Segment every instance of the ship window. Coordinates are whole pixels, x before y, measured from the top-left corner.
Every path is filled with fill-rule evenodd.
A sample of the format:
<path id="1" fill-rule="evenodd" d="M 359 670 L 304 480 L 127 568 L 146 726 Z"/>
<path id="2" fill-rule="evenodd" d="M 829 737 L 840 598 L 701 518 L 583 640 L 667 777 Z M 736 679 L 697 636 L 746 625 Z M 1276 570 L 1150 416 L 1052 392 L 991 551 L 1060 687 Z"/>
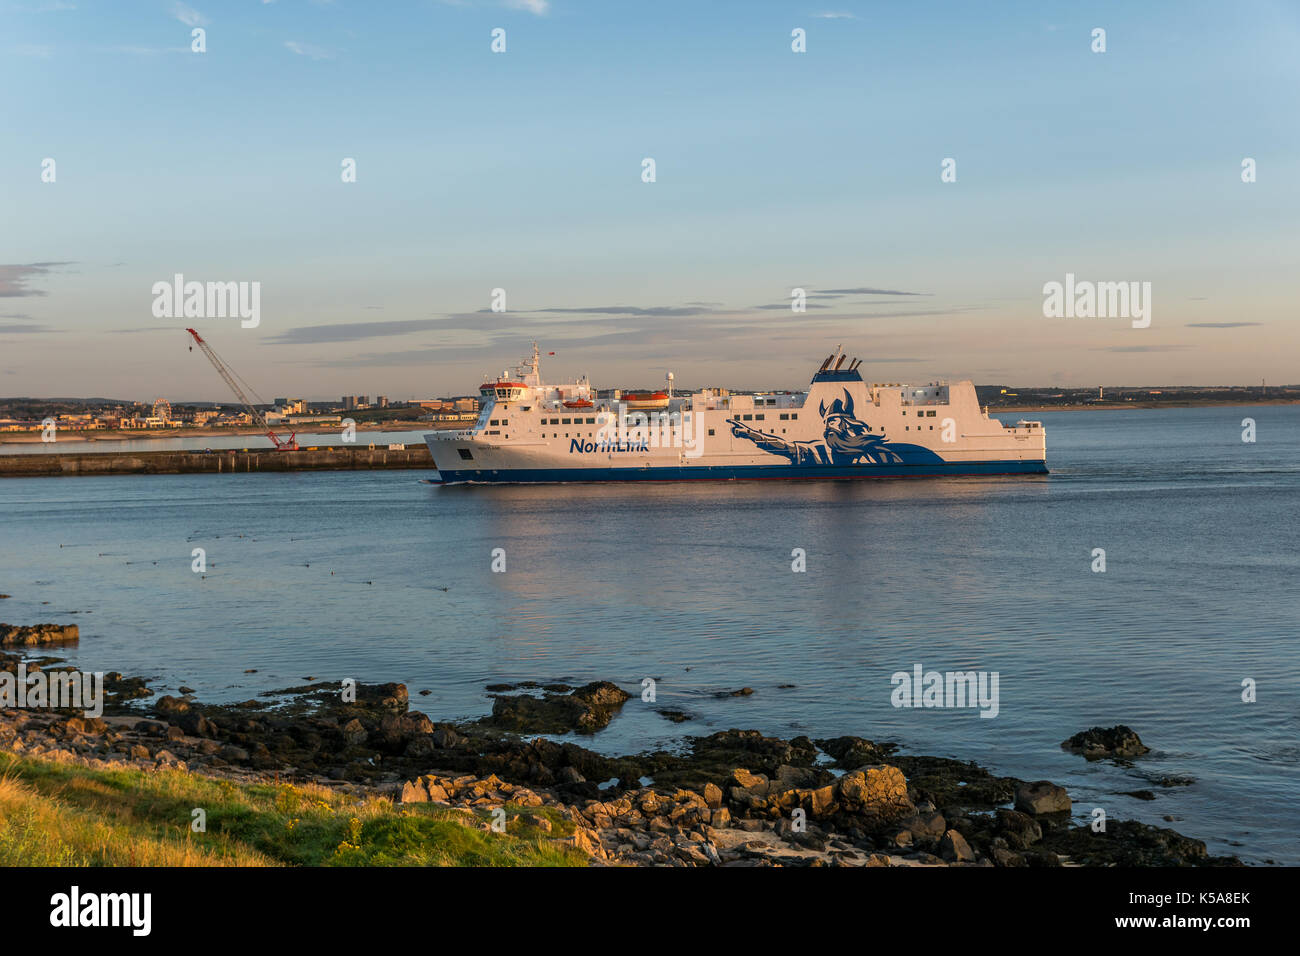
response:
<path id="1" fill-rule="evenodd" d="M 755 416 L 755 420 L 765 420 L 765 415 L 763 414 L 758 414 Z"/>
<path id="2" fill-rule="evenodd" d="M 572 420 L 569 418 L 565 418 L 561 420 L 563 424 L 571 424 Z"/>
<path id="3" fill-rule="evenodd" d="M 744 414 L 742 417 L 743 420 L 748 421 L 752 420 L 753 418 L 752 414 Z"/>
<path id="4" fill-rule="evenodd" d="M 508 420 L 506 419 L 501 419 L 499 423 L 503 426 L 507 426 L 508 424 Z"/>
<path id="5" fill-rule="evenodd" d="M 793 420 L 797 420 L 797 417 L 798 419 L 797 413 L 791 413 L 790 418 Z"/>
<path id="6" fill-rule="evenodd" d="M 474 460 L 471 451 L 467 448 L 458 448 L 457 450 L 459 455 L 462 460 Z"/>
<path id="7" fill-rule="evenodd" d="M 498 420 L 490 420 L 489 424 L 492 426 L 496 426 L 499 424 Z"/>
<path id="8" fill-rule="evenodd" d="M 782 413 L 778 416 L 780 420 L 788 420 L 790 416 L 786 413 Z"/>
<path id="9" fill-rule="evenodd" d="M 596 421 L 594 417 L 590 417 L 586 418 L 586 423 L 589 424 L 595 424 L 595 420 Z"/>
<path id="10" fill-rule="evenodd" d="M 715 434 L 715 430 L 711 428 L 709 429 L 708 430 L 708 434 L 709 436 L 713 436 Z"/>
<path id="11" fill-rule="evenodd" d="M 927 417 L 935 417 L 936 415 L 936 411 L 932 410 L 931 410 L 927 412 Z"/>

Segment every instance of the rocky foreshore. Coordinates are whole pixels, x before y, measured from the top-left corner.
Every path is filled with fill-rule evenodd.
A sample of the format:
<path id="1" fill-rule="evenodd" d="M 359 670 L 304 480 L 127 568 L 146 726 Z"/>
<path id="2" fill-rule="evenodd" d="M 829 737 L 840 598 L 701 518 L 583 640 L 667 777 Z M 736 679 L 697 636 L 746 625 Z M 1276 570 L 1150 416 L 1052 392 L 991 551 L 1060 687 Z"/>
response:
<path id="1" fill-rule="evenodd" d="M 746 729 L 688 738 L 685 752 L 608 757 L 573 743 L 529 735 L 598 732 L 630 697 L 613 683 L 500 686 L 490 716 L 471 722 L 438 722 L 412 708 L 403 684 L 356 685 L 354 702 L 347 702 L 340 683 L 316 683 L 233 704 L 202 704 L 190 695 L 153 697 L 144 680 L 109 674 L 104 717 L 90 718 L 68 711 L 0 709 L 0 749 L 95 767 L 177 768 L 212 777 L 255 781 L 308 782 L 358 793 L 383 794 L 402 804 L 434 802 L 467 810 L 467 825 L 490 827 L 480 814 L 495 807 L 549 808 L 574 826 L 560 838 L 605 865 L 1062 866 L 1131 866 L 1240 865 L 1235 857 L 1211 857 L 1203 842 L 1141 822 L 1108 820 L 1104 833 L 1072 823 L 1070 795 L 1056 784 L 997 776 L 972 762 L 901 754 L 896 747 L 856 737 L 779 739 Z M 1069 750 L 1137 752 L 1136 734 L 1124 727 L 1113 740 L 1096 727 Z M 552 830 L 549 813 L 527 816 L 541 832 Z M 28 672 L 65 666 L 48 658 L 26 664 Z M 0 670 L 16 671 L 18 656 L 0 653 Z"/>

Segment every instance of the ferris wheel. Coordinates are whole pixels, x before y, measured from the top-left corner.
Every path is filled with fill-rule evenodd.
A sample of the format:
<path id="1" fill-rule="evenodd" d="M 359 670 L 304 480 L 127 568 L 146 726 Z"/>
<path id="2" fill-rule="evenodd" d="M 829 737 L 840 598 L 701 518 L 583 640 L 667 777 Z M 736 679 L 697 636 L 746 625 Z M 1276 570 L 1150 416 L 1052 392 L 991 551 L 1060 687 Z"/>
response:
<path id="1" fill-rule="evenodd" d="M 153 404 L 152 409 L 152 417 L 165 421 L 170 421 L 172 418 L 172 410 L 169 401 L 164 398 L 157 398 Z"/>

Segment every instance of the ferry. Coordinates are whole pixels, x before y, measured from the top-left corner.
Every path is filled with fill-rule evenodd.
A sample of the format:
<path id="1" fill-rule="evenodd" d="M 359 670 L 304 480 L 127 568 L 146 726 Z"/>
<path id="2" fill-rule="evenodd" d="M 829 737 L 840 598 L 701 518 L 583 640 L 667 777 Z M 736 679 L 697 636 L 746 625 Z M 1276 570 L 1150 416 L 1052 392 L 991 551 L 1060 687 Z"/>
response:
<path id="1" fill-rule="evenodd" d="M 741 393 L 718 387 L 675 396 L 671 371 L 665 392 L 599 393 L 585 377 L 562 385 L 542 382 L 538 347 L 534 342 L 531 358 L 480 386 L 481 411 L 468 429 L 434 431 L 424 436 L 441 484 L 784 479 L 838 479 L 1047 474 L 1045 433 L 1041 422 L 1022 420 L 1008 426 L 981 408 L 972 381 L 936 382 L 921 386 L 869 383 L 861 373 L 862 362 L 837 349 L 819 365 L 806 391 Z"/>

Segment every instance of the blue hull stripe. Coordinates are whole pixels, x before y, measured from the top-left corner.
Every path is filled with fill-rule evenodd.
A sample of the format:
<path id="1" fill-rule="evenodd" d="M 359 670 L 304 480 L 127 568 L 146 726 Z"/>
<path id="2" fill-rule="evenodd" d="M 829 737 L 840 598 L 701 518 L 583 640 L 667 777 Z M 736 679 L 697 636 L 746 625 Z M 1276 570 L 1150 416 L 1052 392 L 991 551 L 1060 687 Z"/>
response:
<path id="1" fill-rule="evenodd" d="M 996 461 L 901 465 L 823 465 L 677 466 L 646 468 L 503 469 L 497 470 L 438 470 L 443 483 L 538 483 L 718 480 L 809 479 L 854 479 L 997 475 L 1047 474 L 1048 470 L 1043 460 L 1006 460 Z"/>

